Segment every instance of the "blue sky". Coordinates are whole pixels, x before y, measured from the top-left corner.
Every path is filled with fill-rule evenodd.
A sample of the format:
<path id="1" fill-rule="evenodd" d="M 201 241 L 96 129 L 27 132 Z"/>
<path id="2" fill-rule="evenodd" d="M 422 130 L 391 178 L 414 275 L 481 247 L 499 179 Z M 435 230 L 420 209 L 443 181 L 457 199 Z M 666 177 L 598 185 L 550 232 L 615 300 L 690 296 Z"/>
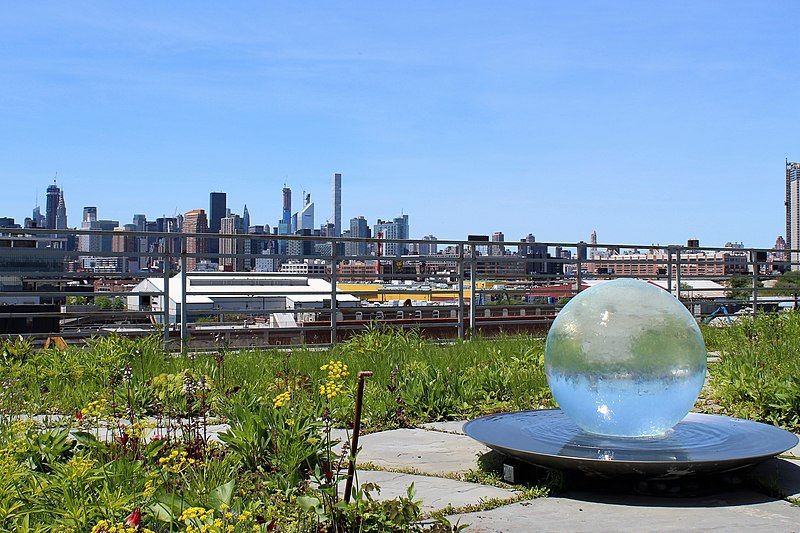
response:
<path id="1" fill-rule="evenodd" d="M 800 50 L 796 27 L 800 6 L 795 2 L 562 2 L 350 2 L 22 3 L 6 4 L 0 16 L 0 216 L 25 217 L 56 171 L 65 190 L 71 225 L 78 224 L 82 205 L 99 205 L 101 217 L 129 222 L 134 212 L 145 212 L 149 218 L 208 205 L 208 191 L 224 189 L 235 212 L 247 202 L 253 223 L 275 224 L 280 215 L 280 190 L 285 181 L 294 189 L 297 209 L 301 190 L 311 191 L 319 222 L 330 216 L 329 177 L 334 170 L 344 173 L 343 218 L 364 214 L 370 221 L 408 213 L 413 237 L 431 233 L 445 239 L 503 230 L 508 241 L 532 233 L 540 240 L 580 240 L 596 228 L 600 242 L 678 243 L 695 236 L 710 246 L 738 239 L 749 245 L 771 245 L 783 228 L 783 158 L 800 159 Z"/>

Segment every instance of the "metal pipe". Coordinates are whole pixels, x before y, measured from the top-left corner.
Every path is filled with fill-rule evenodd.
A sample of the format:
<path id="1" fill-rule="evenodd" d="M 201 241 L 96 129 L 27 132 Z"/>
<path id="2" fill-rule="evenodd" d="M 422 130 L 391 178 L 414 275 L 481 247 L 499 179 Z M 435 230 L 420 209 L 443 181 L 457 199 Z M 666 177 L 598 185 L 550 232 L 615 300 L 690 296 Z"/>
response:
<path id="1" fill-rule="evenodd" d="M 337 252 L 337 244 L 335 240 L 331 240 L 331 275 L 330 282 L 331 286 L 330 297 L 331 326 L 330 339 L 330 344 L 335 345 L 338 339 L 337 330 L 338 309 L 337 300 L 337 271 L 338 267 Z"/>
<path id="2" fill-rule="evenodd" d="M 182 240 L 180 263 L 181 288 L 180 303 L 181 307 L 180 316 L 181 325 L 180 330 L 181 353 L 185 353 L 187 349 L 188 345 L 187 311 L 186 307 L 187 293 L 187 271 L 186 241 L 185 236 Z"/>
<path id="3" fill-rule="evenodd" d="M 361 371 L 358 375 L 358 381 L 355 402 L 354 423 L 349 454 L 349 458 L 348 469 L 345 487 L 344 501 L 349 503 L 354 481 L 356 462 L 356 456 L 358 452 L 358 445 L 360 429 L 365 379 L 373 375 L 373 371 Z"/>
<path id="4" fill-rule="evenodd" d="M 476 278 L 476 253 L 474 242 L 471 246 L 470 271 L 470 303 L 469 310 L 470 332 L 470 338 L 474 337 L 476 333 Z"/>
<path id="5" fill-rule="evenodd" d="M 162 258 L 163 284 L 164 282 L 162 301 L 163 320 L 164 332 L 163 330 L 164 337 L 163 341 L 165 350 L 168 350 L 170 338 L 170 297 L 169 293 L 170 267 L 171 262 L 169 240 L 166 240 L 164 244 L 164 254 Z"/>
<path id="6" fill-rule="evenodd" d="M 458 248 L 458 335 L 459 339 L 464 340 L 465 338 L 464 317 L 464 278 L 465 274 L 464 263 L 464 245 L 459 243 Z"/>

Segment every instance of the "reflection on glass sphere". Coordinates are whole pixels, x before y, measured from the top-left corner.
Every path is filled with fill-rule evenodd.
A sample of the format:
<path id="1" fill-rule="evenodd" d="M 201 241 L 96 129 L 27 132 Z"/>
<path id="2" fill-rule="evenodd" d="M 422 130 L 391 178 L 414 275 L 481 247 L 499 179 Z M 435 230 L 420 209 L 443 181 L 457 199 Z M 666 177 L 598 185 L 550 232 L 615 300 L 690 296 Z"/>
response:
<path id="1" fill-rule="evenodd" d="M 652 284 L 632 279 L 619 279 L 598 284 L 578 294 L 561 310 L 548 333 L 545 350 L 545 372 L 554 397 L 563 411 L 584 431 L 603 435 L 629 437 L 654 436 L 663 434 L 684 418 L 693 405 L 704 383 L 706 368 L 706 351 L 702 335 L 694 318 L 678 300 L 666 291 Z"/>

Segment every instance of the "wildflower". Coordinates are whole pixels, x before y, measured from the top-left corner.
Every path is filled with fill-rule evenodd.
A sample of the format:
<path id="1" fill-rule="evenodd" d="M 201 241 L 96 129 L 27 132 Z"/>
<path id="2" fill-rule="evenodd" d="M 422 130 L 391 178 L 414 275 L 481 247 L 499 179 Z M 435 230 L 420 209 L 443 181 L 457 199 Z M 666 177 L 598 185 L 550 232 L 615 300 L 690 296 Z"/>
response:
<path id="1" fill-rule="evenodd" d="M 329 381 L 322 385 L 321 384 L 319 391 L 321 396 L 322 396 L 329 400 L 336 396 L 340 394 L 344 391 L 344 387 L 339 383 L 333 381 Z"/>
<path id="2" fill-rule="evenodd" d="M 130 383 L 132 378 L 132 370 L 130 366 L 126 364 L 123 370 L 122 378 L 123 382 L 128 383 Z"/>
<path id="3" fill-rule="evenodd" d="M 140 508 L 136 507 L 127 517 L 125 523 L 126 526 L 135 527 L 139 527 L 141 522 L 141 513 Z"/>
<path id="4" fill-rule="evenodd" d="M 320 370 L 327 371 L 328 375 L 328 380 L 336 380 L 345 378 L 349 375 L 348 366 L 341 361 L 337 361 L 331 360 L 330 362 L 320 367 Z"/>
<path id="5" fill-rule="evenodd" d="M 273 404 L 276 409 L 281 407 L 289 401 L 291 397 L 291 393 L 287 390 L 282 393 L 277 395 L 273 400 Z"/>

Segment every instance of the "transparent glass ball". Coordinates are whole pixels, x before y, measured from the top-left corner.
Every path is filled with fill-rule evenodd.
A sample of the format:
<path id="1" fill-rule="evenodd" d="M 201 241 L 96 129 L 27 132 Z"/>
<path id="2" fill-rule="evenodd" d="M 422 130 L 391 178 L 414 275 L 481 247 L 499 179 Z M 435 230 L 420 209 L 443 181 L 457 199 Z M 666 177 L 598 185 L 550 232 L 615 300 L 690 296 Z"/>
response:
<path id="1" fill-rule="evenodd" d="M 674 296 L 652 284 L 634 279 L 619 279 L 598 284 L 578 294 L 560 311 L 548 333 L 545 350 L 545 372 L 554 397 L 563 411 L 584 431 L 607 436 L 637 437 L 662 435 L 683 419 L 692 407 L 704 383 L 707 355 L 702 335 L 694 318 Z"/>

